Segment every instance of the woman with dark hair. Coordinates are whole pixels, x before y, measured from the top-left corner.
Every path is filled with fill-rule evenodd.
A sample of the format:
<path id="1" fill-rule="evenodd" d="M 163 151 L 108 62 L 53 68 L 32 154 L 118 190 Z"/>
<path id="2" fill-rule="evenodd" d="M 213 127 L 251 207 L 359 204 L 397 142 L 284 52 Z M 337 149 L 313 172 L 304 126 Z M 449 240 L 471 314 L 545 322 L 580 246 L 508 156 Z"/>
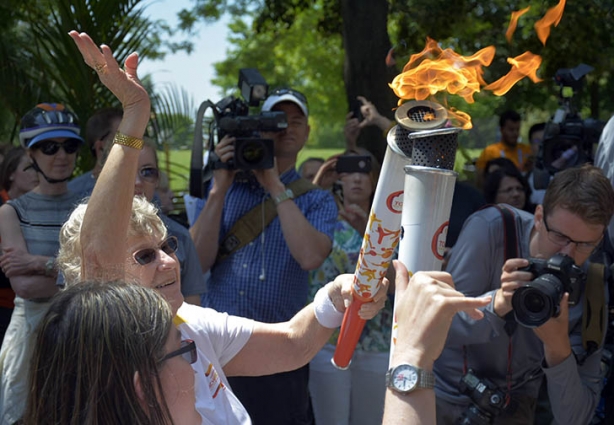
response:
<path id="1" fill-rule="evenodd" d="M 535 205 L 531 204 L 530 200 L 531 190 L 526 179 L 518 169 L 514 168 L 500 168 L 490 173 L 489 173 L 484 183 L 483 191 L 487 203 L 492 204 L 505 203 L 519 209 L 533 213 L 535 209 Z"/>
<path id="2" fill-rule="evenodd" d="M 15 199 L 36 187 L 38 183 L 38 175 L 32 166 L 32 162 L 26 151 L 23 147 L 14 147 L 7 151 L 0 166 L 0 196 L 2 204 L 11 199 Z"/>
<path id="3" fill-rule="evenodd" d="M 201 425 L 201 417 L 195 410 L 194 373 L 190 365 L 198 358 L 194 341 L 181 340 L 179 332 L 173 325 L 171 308 L 164 298 L 154 290 L 137 285 L 118 282 L 89 282 L 69 288 L 56 296 L 42 321 L 32 359 L 28 401 L 23 423 L 27 425 L 105 425 L 110 424 L 151 425 Z"/>

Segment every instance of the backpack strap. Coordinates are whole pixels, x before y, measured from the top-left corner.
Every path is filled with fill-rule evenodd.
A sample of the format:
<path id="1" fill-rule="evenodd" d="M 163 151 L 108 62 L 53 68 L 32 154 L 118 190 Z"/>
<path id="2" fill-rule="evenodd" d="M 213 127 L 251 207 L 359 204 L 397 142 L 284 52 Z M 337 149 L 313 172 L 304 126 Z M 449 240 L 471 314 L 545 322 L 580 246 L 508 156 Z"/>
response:
<path id="1" fill-rule="evenodd" d="M 277 210 L 272 199 L 269 197 L 264 202 L 258 204 L 237 220 L 219 245 L 216 262 L 220 262 L 224 260 L 236 251 L 253 241 L 274 219 L 277 215 Z M 294 193 L 295 199 L 312 190 L 320 188 L 305 179 L 300 178 L 285 186 Z"/>
<path id="2" fill-rule="evenodd" d="M 606 297 L 606 289 L 604 277 L 605 267 L 603 264 L 590 262 L 589 266 L 585 288 L 585 294 L 583 306 L 582 327 L 582 341 L 586 354 L 585 358 L 589 356 L 602 346 L 607 317 L 605 301 Z"/>

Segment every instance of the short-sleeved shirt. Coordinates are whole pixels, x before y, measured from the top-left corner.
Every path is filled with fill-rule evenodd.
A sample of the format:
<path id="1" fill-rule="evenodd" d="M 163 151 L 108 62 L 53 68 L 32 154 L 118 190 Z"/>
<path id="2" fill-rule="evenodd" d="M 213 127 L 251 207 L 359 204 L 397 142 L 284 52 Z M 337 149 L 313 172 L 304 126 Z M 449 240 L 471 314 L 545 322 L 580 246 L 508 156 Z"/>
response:
<path id="1" fill-rule="evenodd" d="M 190 339 L 194 341 L 197 347 L 198 359 L 192 366 L 195 372 L 195 384 L 196 408 L 203 418 L 203 424 L 212 425 L 222 424 L 233 425 L 250 425 L 251 421 L 246 410 L 231 390 L 222 368 L 239 353 L 251 336 L 254 324 L 252 320 L 227 315 L 210 309 L 183 303 L 174 319 L 175 324 L 181 333 L 183 339 Z"/>
<path id="2" fill-rule="evenodd" d="M 510 159 L 518 168 L 519 170 L 524 171 L 523 168 L 528 159 L 532 154 L 532 148 L 528 145 L 520 143 L 513 147 L 512 147 L 500 141 L 500 142 L 487 146 L 482 152 L 476 162 L 476 167 L 481 173 L 485 169 L 487 162 L 493 159 L 502 157 Z"/>
<path id="3" fill-rule="evenodd" d="M 233 253 L 227 258 L 214 264 L 206 293 L 203 297 L 203 306 L 209 307 L 234 315 L 251 318 L 263 322 L 273 323 L 287 321 L 306 305 L 308 293 L 308 271 L 304 270 L 291 254 L 283 234 L 279 218 L 277 215 L 273 220 L 255 240 Z M 219 244 L 237 221 L 252 208 L 263 203 L 270 196 L 254 177 L 239 181 L 235 180 L 228 191 L 223 208 L 219 241 L 211 241 Z M 318 231 L 328 236 L 332 242 L 337 213 L 337 208 L 333 198 L 329 191 L 314 189 L 293 200 L 309 223 Z M 286 185 L 300 178 L 296 170 L 292 169 L 280 176 L 281 181 Z M 196 213 L 198 216 L 207 199 L 198 201 Z"/>

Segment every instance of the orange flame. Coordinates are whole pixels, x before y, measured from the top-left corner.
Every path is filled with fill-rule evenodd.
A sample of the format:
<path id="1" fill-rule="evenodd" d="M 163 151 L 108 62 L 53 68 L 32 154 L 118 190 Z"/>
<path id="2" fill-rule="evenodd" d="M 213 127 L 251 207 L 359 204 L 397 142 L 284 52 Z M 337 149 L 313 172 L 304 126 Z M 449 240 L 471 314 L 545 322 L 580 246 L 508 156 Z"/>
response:
<path id="1" fill-rule="evenodd" d="M 558 5 L 548 10 L 542 19 L 541 19 L 534 24 L 534 27 L 537 33 L 539 39 L 544 46 L 550 34 L 552 24 L 557 27 L 562 17 L 566 2 L 566 0 L 560 0 Z"/>
<path id="2" fill-rule="evenodd" d="M 518 11 L 513 11 L 511 14 L 510 23 L 506 32 L 505 36 L 509 44 L 510 42 L 511 44 L 511 39 L 517 27 L 518 21 L 520 17 L 530 10 L 530 6 L 527 7 Z"/>
<path id="3" fill-rule="evenodd" d="M 445 92 L 461 96 L 468 103 L 474 103 L 473 94 L 480 91 L 480 86 L 486 84 L 483 78 L 483 66 L 488 66 L 492 62 L 495 51 L 494 46 L 489 46 L 468 57 L 461 56 L 449 48 L 441 49 L 435 40 L 427 37 L 427 43 L 422 52 L 412 55 L 409 61 L 404 67 L 404 71 L 395 78 L 390 85 L 396 95 L 401 99 L 412 99 L 423 100 L 440 92 Z M 455 117 L 461 119 L 461 126 L 465 127 L 467 114 L 456 112 Z M 469 129 L 471 126 L 469 117 Z M 400 99 L 399 104 L 403 103 Z"/>
<path id="4" fill-rule="evenodd" d="M 507 74 L 496 81 L 483 88 L 493 91 L 494 94 L 498 96 L 502 96 L 510 90 L 513 85 L 526 76 L 536 83 L 542 81 L 537 75 L 536 73 L 542 61 L 541 57 L 530 52 L 526 52 L 512 59 L 511 57 L 506 60 L 512 65 L 512 69 Z"/>

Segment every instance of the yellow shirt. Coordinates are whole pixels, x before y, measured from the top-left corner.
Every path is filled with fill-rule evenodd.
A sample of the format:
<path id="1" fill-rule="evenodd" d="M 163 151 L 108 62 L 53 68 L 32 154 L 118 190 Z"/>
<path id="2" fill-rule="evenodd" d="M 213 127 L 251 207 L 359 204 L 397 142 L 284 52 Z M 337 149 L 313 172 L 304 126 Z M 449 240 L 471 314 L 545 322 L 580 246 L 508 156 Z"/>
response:
<path id="1" fill-rule="evenodd" d="M 525 144 L 518 144 L 514 147 L 509 146 L 500 141 L 500 142 L 487 146 L 482 152 L 476 162 L 476 168 L 481 172 L 483 172 L 488 161 L 495 158 L 504 157 L 509 159 L 522 171 L 529 171 L 523 169 L 529 158 L 532 154 L 532 150 L 530 146 Z"/>

